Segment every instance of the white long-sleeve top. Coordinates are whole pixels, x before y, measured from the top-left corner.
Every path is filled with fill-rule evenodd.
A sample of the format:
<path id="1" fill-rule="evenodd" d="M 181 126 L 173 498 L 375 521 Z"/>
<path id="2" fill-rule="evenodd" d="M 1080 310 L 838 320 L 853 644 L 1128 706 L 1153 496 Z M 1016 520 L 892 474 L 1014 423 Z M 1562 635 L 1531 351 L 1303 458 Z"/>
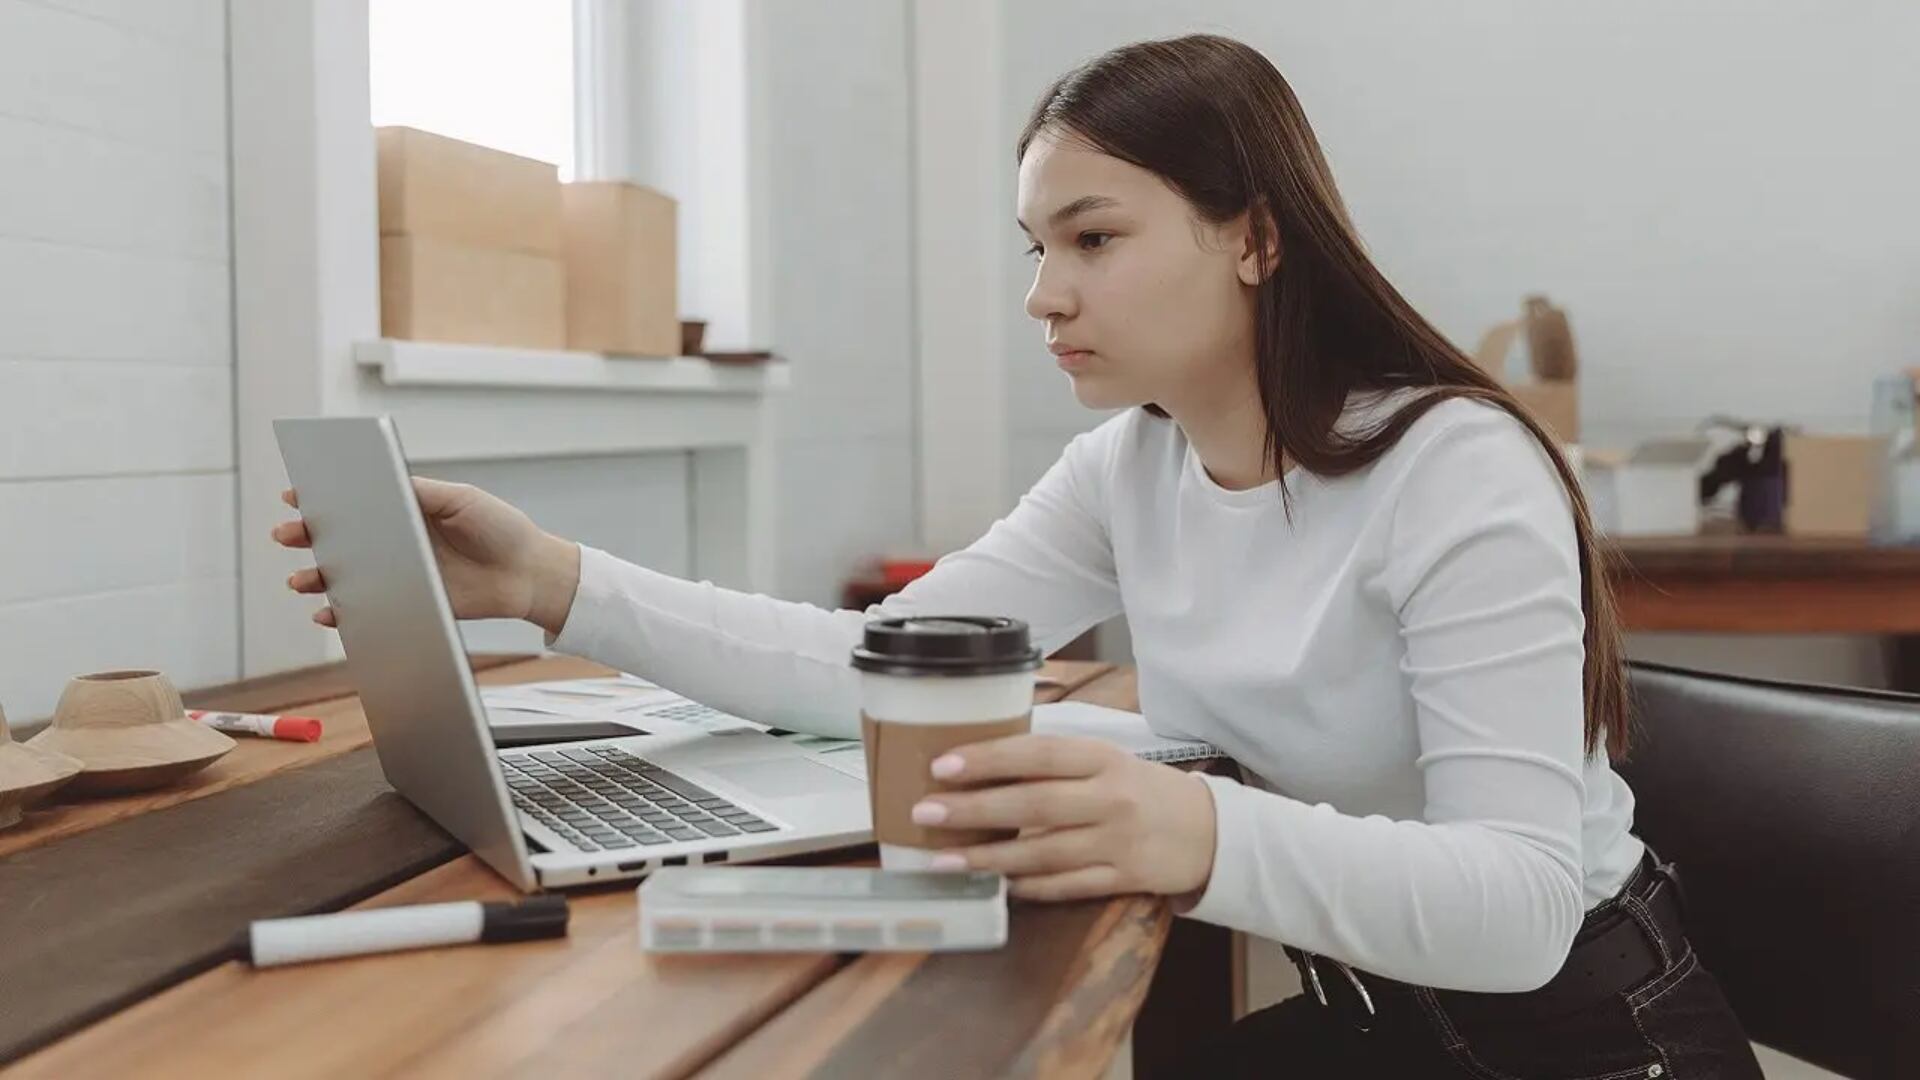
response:
<path id="1" fill-rule="evenodd" d="M 1024 618 L 1049 652 L 1123 610 L 1132 631 L 1142 712 L 1157 733 L 1212 741 L 1241 764 L 1248 782 L 1207 776 L 1218 820 L 1211 878 L 1189 916 L 1273 939 L 1400 980 L 1453 989 L 1517 992 L 1544 984 L 1561 966 L 1585 911 L 1617 891 L 1642 854 L 1630 828 L 1633 798 L 1602 752 L 1583 754 L 1583 621 L 1575 537 L 1567 496 L 1544 451 L 1518 422 L 1492 407 L 1456 399 L 1433 408 L 1373 465 L 1338 479 L 1291 471 L 1291 520 L 1275 484 L 1230 491 L 1212 481 L 1174 422 L 1134 409 L 1077 438 L 1005 520 L 892 598 L 866 612 L 826 610 L 663 576 L 585 547 L 573 610 L 552 647 L 633 672 L 710 705 L 783 727 L 858 738 L 859 684 L 848 657 L 871 616 L 984 613 Z M 1365 424 L 1383 400 L 1352 406 L 1344 422 Z"/>

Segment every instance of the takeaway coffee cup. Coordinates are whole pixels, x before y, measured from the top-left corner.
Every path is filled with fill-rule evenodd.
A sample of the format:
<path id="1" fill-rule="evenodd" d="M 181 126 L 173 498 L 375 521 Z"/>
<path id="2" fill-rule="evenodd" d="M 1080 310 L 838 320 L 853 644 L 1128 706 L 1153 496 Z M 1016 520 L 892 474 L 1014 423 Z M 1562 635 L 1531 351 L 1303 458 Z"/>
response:
<path id="1" fill-rule="evenodd" d="M 1024 621 L 997 617 L 922 617 L 877 619 L 866 626 L 863 644 L 853 651 L 853 666 L 862 672 L 862 724 L 873 821 L 884 870 L 924 870 L 938 851 L 1012 837 L 1011 831 L 923 827 L 911 822 L 911 807 L 927 794 L 980 786 L 933 779 L 930 763 L 953 747 L 1030 731 L 1035 671 L 1042 665 Z"/>

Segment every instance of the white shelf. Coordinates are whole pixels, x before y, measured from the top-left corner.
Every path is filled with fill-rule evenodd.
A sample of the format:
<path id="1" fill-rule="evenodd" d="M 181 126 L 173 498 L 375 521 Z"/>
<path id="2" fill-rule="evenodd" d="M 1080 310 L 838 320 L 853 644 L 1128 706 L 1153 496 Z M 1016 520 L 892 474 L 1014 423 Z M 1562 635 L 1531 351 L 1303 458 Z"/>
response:
<path id="1" fill-rule="evenodd" d="M 790 380 L 787 365 L 779 360 L 756 364 L 718 363 L 699 357 L 611 357 L 594 353 L 380 339 L 356 344 L 353 355 L 360 366 L 376 369 L 382 382 L 389 387 L 453 387 L 605 391 L 631 393 L 757 395 L 786 388 Z"/>

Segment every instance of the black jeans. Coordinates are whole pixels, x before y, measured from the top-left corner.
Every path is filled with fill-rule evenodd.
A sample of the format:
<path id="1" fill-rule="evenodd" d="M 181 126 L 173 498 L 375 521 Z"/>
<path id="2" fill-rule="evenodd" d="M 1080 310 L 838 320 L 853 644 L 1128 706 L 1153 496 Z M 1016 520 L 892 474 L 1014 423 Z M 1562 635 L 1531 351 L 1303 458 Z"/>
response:
<path id="1" fill-rule="evenodd" d="M 1746 1036 L 1710 972 L 1701 964 L 1683 930 L 1674 869 L 1647 857 L 1615 897 L 1589 911 L 1562 972 L 1542 990 L 1508 994 L 1468 993 L 1407 985 L 1290 949 L 1309 992 L 1243 1018 L 1204 1056 L 1195 1076 L 1407 1078 L 1440 1077 L 1491 1080 L 1694 1080 L 1698 1078 L 1762 1078 Z"/>

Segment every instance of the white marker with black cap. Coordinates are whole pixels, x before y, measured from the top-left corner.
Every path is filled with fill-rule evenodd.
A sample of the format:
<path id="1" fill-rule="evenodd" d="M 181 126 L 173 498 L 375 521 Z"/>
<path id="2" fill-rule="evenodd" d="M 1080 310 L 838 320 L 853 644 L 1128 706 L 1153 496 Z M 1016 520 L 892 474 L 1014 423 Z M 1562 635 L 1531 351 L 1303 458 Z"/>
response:
<path id="1" fill-rule="evenodd" d="M 516 903 L 471 901 L 383 908 L 304 917 L 254 921 L 242 942 L 242 956 L 257 968 L 376 953 L 470 943 L 501 943 L 561 937 L 567 933 L 569 910 L 564 896 L 545 894 Z"/>

